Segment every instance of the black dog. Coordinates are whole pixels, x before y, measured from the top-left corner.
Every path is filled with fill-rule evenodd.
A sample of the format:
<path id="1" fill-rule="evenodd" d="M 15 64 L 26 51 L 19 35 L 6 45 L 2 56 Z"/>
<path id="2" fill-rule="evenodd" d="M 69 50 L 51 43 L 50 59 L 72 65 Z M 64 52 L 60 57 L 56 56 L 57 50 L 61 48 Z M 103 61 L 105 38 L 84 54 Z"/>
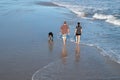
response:
<path id="1" fill-rule="evenodd" d="M 49 40 L 52 40 L 53 42 L 53 33 L 51 32 L 49 32 L 48 35 Z"/>

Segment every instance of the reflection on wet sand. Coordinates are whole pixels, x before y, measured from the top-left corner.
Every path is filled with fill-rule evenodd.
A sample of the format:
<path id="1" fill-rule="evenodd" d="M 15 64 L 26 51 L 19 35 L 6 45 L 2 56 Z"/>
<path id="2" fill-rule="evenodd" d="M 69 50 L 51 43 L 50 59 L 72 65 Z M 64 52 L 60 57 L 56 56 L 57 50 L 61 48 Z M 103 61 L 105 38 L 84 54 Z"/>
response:
<path id="1" fill-rule="evenodd" d="M 53 40 L 48 40 L 48 44 L 49 50 L 51 53 L 53 50 L 53 44 L 54 46 Z"/>
<path id="2" fill-rule="evenodd" d="M 66 58 L 72 56 L 70 55 L 68 56 L 66 45 L 63 45 L 61 53 L 61 57 L 63 64 L 66 64 L 66 60 L 67 62 Z M 78 44 L 76 44 L 75 51 L 75 61 L 78 62 L 79 62 L 80 58 L 80 45 Z"/>
<path id="3" fill-rule="evenodd" d="M 80 45 L 78 44 L 76 44 L 75 53 L 75 61 L 78 62 L 79 62 L 80 56 Z"/>
<path id="4" fill-rule="evenodd" d="M 62 61 L 64 65 L 66 62 L 67 52 L 66 45 L 63 45 L 61 55 Z"/>

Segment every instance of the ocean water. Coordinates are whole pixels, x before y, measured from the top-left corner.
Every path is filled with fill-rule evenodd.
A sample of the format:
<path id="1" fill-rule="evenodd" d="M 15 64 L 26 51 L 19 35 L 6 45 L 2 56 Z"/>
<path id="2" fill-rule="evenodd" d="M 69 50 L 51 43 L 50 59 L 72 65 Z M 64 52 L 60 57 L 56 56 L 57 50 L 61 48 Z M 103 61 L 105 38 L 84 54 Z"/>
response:
<path id="1" fill-rule="evenodd" d="M 76 22 L 80 21 L 83 28 L 83 32 L 81 38 L 81 43 L 91 46 L 95 46 L 96 47 L 102 51 L 101 53 L 105 56 L 107 56 L 118 63 L 120 63 L 120 8 L 119 3 L 120 5 L 120 0 L 52 0 L 53 2 L 54 3 L 62 7 L 66 8 L 71 11 L 70 12 L 74 14 L 75 17 L 70 19 L 73 23 L 78 23 Z M 75 24 L 74 24 L 70 26 L 72 31 L 74 28 Z M 73 35 L 71 35 L 71 41 L 74 41 Z M 71 33 L 74 34 L 74 32 Z"/>

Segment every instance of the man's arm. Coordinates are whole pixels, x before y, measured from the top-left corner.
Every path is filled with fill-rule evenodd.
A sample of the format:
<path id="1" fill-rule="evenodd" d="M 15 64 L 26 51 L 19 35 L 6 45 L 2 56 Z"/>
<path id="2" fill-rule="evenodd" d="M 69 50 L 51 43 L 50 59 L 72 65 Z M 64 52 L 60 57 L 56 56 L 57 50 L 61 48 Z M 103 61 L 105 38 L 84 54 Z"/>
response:
<path id="1" fill-rule="evenodd" d="M 68 24 L 67 26 L 68 28 L 67 33 L 70 34 L 70 30 Z"/>

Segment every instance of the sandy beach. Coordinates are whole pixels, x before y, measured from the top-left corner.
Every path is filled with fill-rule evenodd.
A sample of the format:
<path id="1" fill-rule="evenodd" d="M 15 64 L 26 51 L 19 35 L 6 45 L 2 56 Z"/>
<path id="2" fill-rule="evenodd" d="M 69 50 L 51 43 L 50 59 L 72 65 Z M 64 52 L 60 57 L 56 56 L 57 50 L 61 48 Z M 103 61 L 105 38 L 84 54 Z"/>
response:
<path id="1" fill-rule="evenodd" d="M 75 17 L 71 15 L 67 9 L 63 8 L 48 2 L 36 2 L 30 4 L 36 6 L 32 7 L 31 8 L 29 4 L 27 7 L 23 8 L 14 9 L 5 14 L 0 15 L 0 80 L 120 80 L 120 64 L 117 63 L 108 58 L 107 57 L 100 54 L 101 51 L 97 48 L 93 46 L 88 46 L 83 44 L 77 45 L 76 44 L 69 41 L 68 40 L 66 46 L 63 46 L 62 41 L 62 40 L 58 38 L 59 31 L 60 27 L 63 23 L 64 20 L 68 21 L 68 24 L 72 25 L 73 23 L 69 19 L 69 17 Z M 54 34 L 54 40 L 51 44 L 48 40 L 48 32 L 50 32 L 51 30 Z"/>

